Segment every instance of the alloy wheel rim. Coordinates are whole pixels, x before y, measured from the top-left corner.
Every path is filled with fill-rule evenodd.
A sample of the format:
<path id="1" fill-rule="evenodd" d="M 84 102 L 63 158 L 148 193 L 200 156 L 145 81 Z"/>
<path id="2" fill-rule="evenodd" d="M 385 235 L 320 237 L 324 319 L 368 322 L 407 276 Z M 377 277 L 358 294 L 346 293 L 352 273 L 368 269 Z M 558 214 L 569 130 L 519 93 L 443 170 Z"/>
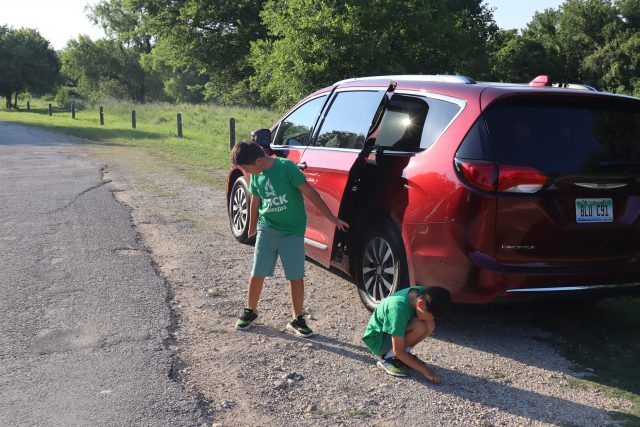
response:
<path id="1" fill-rule="evenodd" d="M 235 235 L 239 235 L 243 233 L 247 222 L 248 209 L 247 206 L 247 198 L 245 190 L 240 186 L 238 186 L 235 191 L 233 195 L 231 206 L 232 210 L 232 224 Z"/>
<path id="2" fill-rule="evenodd" d="M 396 271 L 395 266 L 395 258 L 391 247 L 387 241 L 379 237 L 370 241 L 365 249 L 363 258 L 362 273 L 365 291 L 370 298 L 376 302 L 380 301 L 391 293 L 394 285 Z"/>

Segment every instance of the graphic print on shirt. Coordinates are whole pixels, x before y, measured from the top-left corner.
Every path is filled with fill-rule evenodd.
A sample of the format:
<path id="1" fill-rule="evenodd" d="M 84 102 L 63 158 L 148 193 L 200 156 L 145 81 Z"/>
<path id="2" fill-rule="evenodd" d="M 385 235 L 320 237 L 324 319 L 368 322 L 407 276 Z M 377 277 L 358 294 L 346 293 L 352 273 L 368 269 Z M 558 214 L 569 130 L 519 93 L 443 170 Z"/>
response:
<path id="1" fill-rule="evenodd" d="M 288 201 L 286 198 L 286 194 L 278 196 L 269 178 L 267 179 L 264 186 L 266 198 L 263 201 L 264 205 L 267 209 L 265 213 L 274 212 L 281 212 L 286 210 Z"/>

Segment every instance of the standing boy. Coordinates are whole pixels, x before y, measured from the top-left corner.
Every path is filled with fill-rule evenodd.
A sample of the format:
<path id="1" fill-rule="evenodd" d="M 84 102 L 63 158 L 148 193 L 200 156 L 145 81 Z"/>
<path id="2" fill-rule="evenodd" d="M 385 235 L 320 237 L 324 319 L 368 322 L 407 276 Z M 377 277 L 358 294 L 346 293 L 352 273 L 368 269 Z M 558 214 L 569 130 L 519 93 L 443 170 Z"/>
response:
<path id="1" fill-rule="evenodd" d="M 376 365 L 392 376 L 407 376 L 407 368 L 413 368 L 436 385 L 440 382 L 440 378 L 423 362 L 411 353 L 412 348 L 417 344 L 432 334 L 435 329 L 435 319 L 443 316 L 449 308 L 451 301 L 450 293 L 445 289 L 440 287 L 430 287 L 414 286 L 399 291 L 383 299 L 373 313 L 363 336 L 362 340 L 372 353 L 380 357 Z"/>
<path id="2" fill-rule="evenodd" d="M 253 267 L 249 283 L 247 305 L 236 323 L 236 329 L 247 329 L 258 316 L 257 306 L 266 276 L 273 276 L 278 254 L 290 285 L 293 318 L 287 325 L 287 329 L 300 336 L 307 337 L 313 335 L 313 331 L 308 327 L 303 316 L 304 282 L 303 284 L 305 258 L 304 247 L 304 235 L 306 227 L 306 214 L 303 195 L 316 205 L 325 216 L 342 231 L 349 225 L 333 215 L 318 193 L 307 182 L 305 176 L 292 161 L 281 158 L 267 156 L 257 143 L 240 142 L 233 149 L 231 155 L 233 164 L 238 166 L 251 175 L 249 190 L 251 194 L 248 236 L 257 235 L 255 247 Z"/>

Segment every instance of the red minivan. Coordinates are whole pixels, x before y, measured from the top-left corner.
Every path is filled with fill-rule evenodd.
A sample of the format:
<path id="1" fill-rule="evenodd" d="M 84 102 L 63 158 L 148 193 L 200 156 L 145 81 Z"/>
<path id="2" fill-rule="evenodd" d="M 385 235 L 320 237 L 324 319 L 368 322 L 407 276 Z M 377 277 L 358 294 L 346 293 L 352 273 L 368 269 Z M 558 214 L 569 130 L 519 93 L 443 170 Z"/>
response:
<path id="1" fill-rule="evenodd" d="M 335 267 L 353 278 L 365 307 L 373 309 L 381 299 L 401 288 L 416 284 L 445 286 L 457 303 L 480 303 L 545 296 L 594 297 L 640 293 L 640 99 L 601 93 L 583 85 L 548 85 L 544 76 L 529 84 L 482 83 L 463 76 L 414 76 L 373 77 L 344 80 L 307 96 L 270 128 L 257 131 L 257 140 L 270 155 L 284 157 L 296 163 L 333 212 L 352 225 L 348 232 L 338 231 L 311 203 L 307 203 L 308 224 L 305 236 L 306 255 L 326 267 Z M 238 241 L 247 243 L 248 204 L 247 177 L 237 168 L 231 168 L 227 182 L 228 210 L 232 232 Z"/>

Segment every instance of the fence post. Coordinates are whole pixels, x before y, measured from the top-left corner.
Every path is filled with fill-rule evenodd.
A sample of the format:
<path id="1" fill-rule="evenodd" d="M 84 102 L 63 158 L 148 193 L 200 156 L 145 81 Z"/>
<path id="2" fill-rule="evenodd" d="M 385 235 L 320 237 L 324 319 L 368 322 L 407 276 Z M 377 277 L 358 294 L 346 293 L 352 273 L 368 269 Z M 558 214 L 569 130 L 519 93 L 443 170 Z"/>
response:
<path id="1" fill-rule="evenodd" d="M 29 113 L 30 109 L 30 101 L 27 101 L 27 110 Z"/>
<path id="2" fill-rule="evenodd" d="M 135 129 L 136 129 L 136 112 L 134 108 L 132 111 L 131 117 L 132 123 L 132 128 Z"/>
<path id="3" fill-rule="evenodd" d="M 181 113 L 177 113 L 177 123 L 178 137 L 181 138 L 183 137 L 182 120 Z"/>
<path id="4" fill-rule="evenodd" d="M 104 111 L 103 106 L 100 106 L 99 109 L 100 121 L 100 125 L 104 125 Z"/>
<path id="5" fill-rule="evenodd" d="M 72 119 L 75 119 L 76 118 L 76 114 L 75 105 L 76 104 L 72 103 L 71 106 Z"/>
<path id="6" fill-rule="evenodd" d="M 235 120 L 234 118 L 230 118 L 229 123 L 229 141 L 230 149 L 234 148 L 235 142 Z"/>
<path id="7" fill-rule="evenodd" d="M 52 105 L 50 102 L 48 105 L 48 115 L 51 116 L 52 116 Z"/>

